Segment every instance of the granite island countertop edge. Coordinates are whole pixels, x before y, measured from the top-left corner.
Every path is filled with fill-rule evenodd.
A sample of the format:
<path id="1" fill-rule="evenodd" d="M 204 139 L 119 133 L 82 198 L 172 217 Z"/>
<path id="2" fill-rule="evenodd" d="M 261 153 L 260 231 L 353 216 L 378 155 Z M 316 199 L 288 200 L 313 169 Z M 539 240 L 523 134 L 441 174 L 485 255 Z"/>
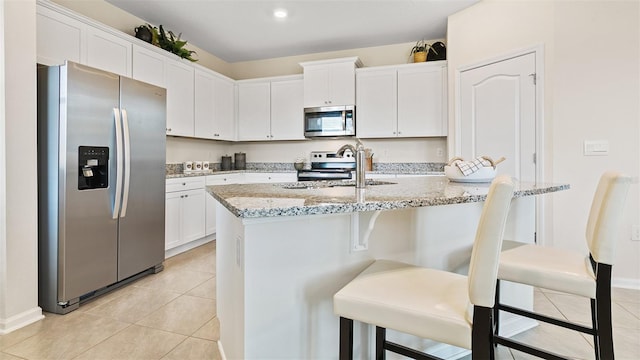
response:
<path id="1" fill-rule="evenodd" d="M 341 214 L 357 212 L 385 210 L 481 202 L 485 200 L 490 183 L 482 183 L 466 184 L 449 182 L 444 176 L 438 176 L 425 178 L 392 179 L 393 185 L 370 186 L 363 190 L 364 199 L 356 199 L 357 193 L 354 187 L 338 187 L 341 193 L 337 195 L 326 191 L 332 187 L 313 188 L 312 184 L 322 182 L 304 182 L 305 185 L 310 184 L 309 189 L 283 189 L 283 186 L 289 186 L 294 183 L 246 184 L 206 186 L 206 191 L 237 217 L 245 219 L 294 216 Z M 517 183 L 514 193 L 514 198 L 546 194 L 570 189 L 569 184 L 547 184 Z M 384 194 L 386 186 L 390 189 L 388 196 Z M 399 191 L 405 192 L 395 196 Z"/>

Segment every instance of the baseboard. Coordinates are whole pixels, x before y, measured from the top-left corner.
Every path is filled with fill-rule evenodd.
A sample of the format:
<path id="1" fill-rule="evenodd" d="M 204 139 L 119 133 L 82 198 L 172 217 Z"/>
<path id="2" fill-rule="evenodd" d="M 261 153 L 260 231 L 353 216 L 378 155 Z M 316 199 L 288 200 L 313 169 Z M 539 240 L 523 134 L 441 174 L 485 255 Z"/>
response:
<path id="1" fill-rule="evenodd" d="M 640 290 L 640 279 L 634 278 L 613 278 L 612 281 L 612 287 L 625 288 L 627 289 Z"/>
<path id="2" fill-rule="evenodd" d="M 220 356 L 220 358 L 221 360 L 225 360 L 227 359 L 223 349 L 223 346 L 220 340 L 218 340 L 217 343 Z"/>
<path id="3" fill-rule="evenodd" d="M 31 309 L 5 319 L 0 318 L 0 335 L 4 335 L 35 322 L 40 320 L 44 318 L 41 308 L 36 306 L 35 308 Z"/>
<path id="4" fill-rule="evenodd" d="M 215 234 L 213 234 L 190 242 L 165 251 L 165 259 L 169 258 L 197 247 L 212 241 L 215 240 Z"/>

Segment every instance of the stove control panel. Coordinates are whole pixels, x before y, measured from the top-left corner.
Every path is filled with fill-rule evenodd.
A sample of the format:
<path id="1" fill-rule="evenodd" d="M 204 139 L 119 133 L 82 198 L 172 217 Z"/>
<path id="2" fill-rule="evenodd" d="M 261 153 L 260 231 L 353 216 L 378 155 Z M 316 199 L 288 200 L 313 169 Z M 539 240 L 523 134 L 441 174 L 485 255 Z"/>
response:
<path id="1" fill-rule="evenodd" d="M 355 162 L 355 158 L 353 153 L 347 149 L 344 153 L 343 157 L 339 157 L 335 152 L 329 152 L 317 151 L 311 152 L 310 158 L 312 163 L 315 162 Z"/>

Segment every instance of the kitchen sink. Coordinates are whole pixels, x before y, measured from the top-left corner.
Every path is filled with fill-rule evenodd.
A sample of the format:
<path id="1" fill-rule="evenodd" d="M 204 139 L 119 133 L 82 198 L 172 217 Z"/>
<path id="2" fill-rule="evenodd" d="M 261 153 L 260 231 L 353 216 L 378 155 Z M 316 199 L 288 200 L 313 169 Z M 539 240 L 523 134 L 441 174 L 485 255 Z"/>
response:
<path id="1" fill-rule="evenodd" d="M 282 188 L 287 189 L 318 189 L 322 188 L 345 187 L 355 187 L 355 180 L 338 180 L 334 181 L 319 181 L 301 182 L 285 184 L 281 185 Z M 389 185 L 396 184 L 395 182 L 385 181 L 371 179 L 365 181 L 365 186 Z"/>

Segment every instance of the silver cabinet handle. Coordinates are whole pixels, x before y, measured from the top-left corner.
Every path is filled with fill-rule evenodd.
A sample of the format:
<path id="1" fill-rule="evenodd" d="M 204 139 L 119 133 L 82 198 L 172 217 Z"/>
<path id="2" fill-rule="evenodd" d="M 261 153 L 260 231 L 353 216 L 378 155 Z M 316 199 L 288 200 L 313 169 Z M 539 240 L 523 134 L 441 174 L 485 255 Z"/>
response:
<path id="1" fill-rule="evenodd" d="M 121 125 L 120 112 L 118 108 L 113 108 L 115 129 L 116 141 L 116 177 L 115 194 L 112 217 L 113 219 L 117 219 L 119 215 L 121 202 L 122 188 L 123 155 L 122 150 L 122 134 Z"/>
<path id="2" fill-rule="evenodd" d="M 122 109 L 122 120 L 124 139 L 124 157 L 125 159 L 124 164 L 125 168 L 124 173 L 124 178 L 122 208 L 120 216 L 121 218 L 125 218 L 128 203 L 128 199 L 130 187 L 131 158 L 131 152 L 130 135 L 128 122 L 128 118 L 126 109 Z"/>

